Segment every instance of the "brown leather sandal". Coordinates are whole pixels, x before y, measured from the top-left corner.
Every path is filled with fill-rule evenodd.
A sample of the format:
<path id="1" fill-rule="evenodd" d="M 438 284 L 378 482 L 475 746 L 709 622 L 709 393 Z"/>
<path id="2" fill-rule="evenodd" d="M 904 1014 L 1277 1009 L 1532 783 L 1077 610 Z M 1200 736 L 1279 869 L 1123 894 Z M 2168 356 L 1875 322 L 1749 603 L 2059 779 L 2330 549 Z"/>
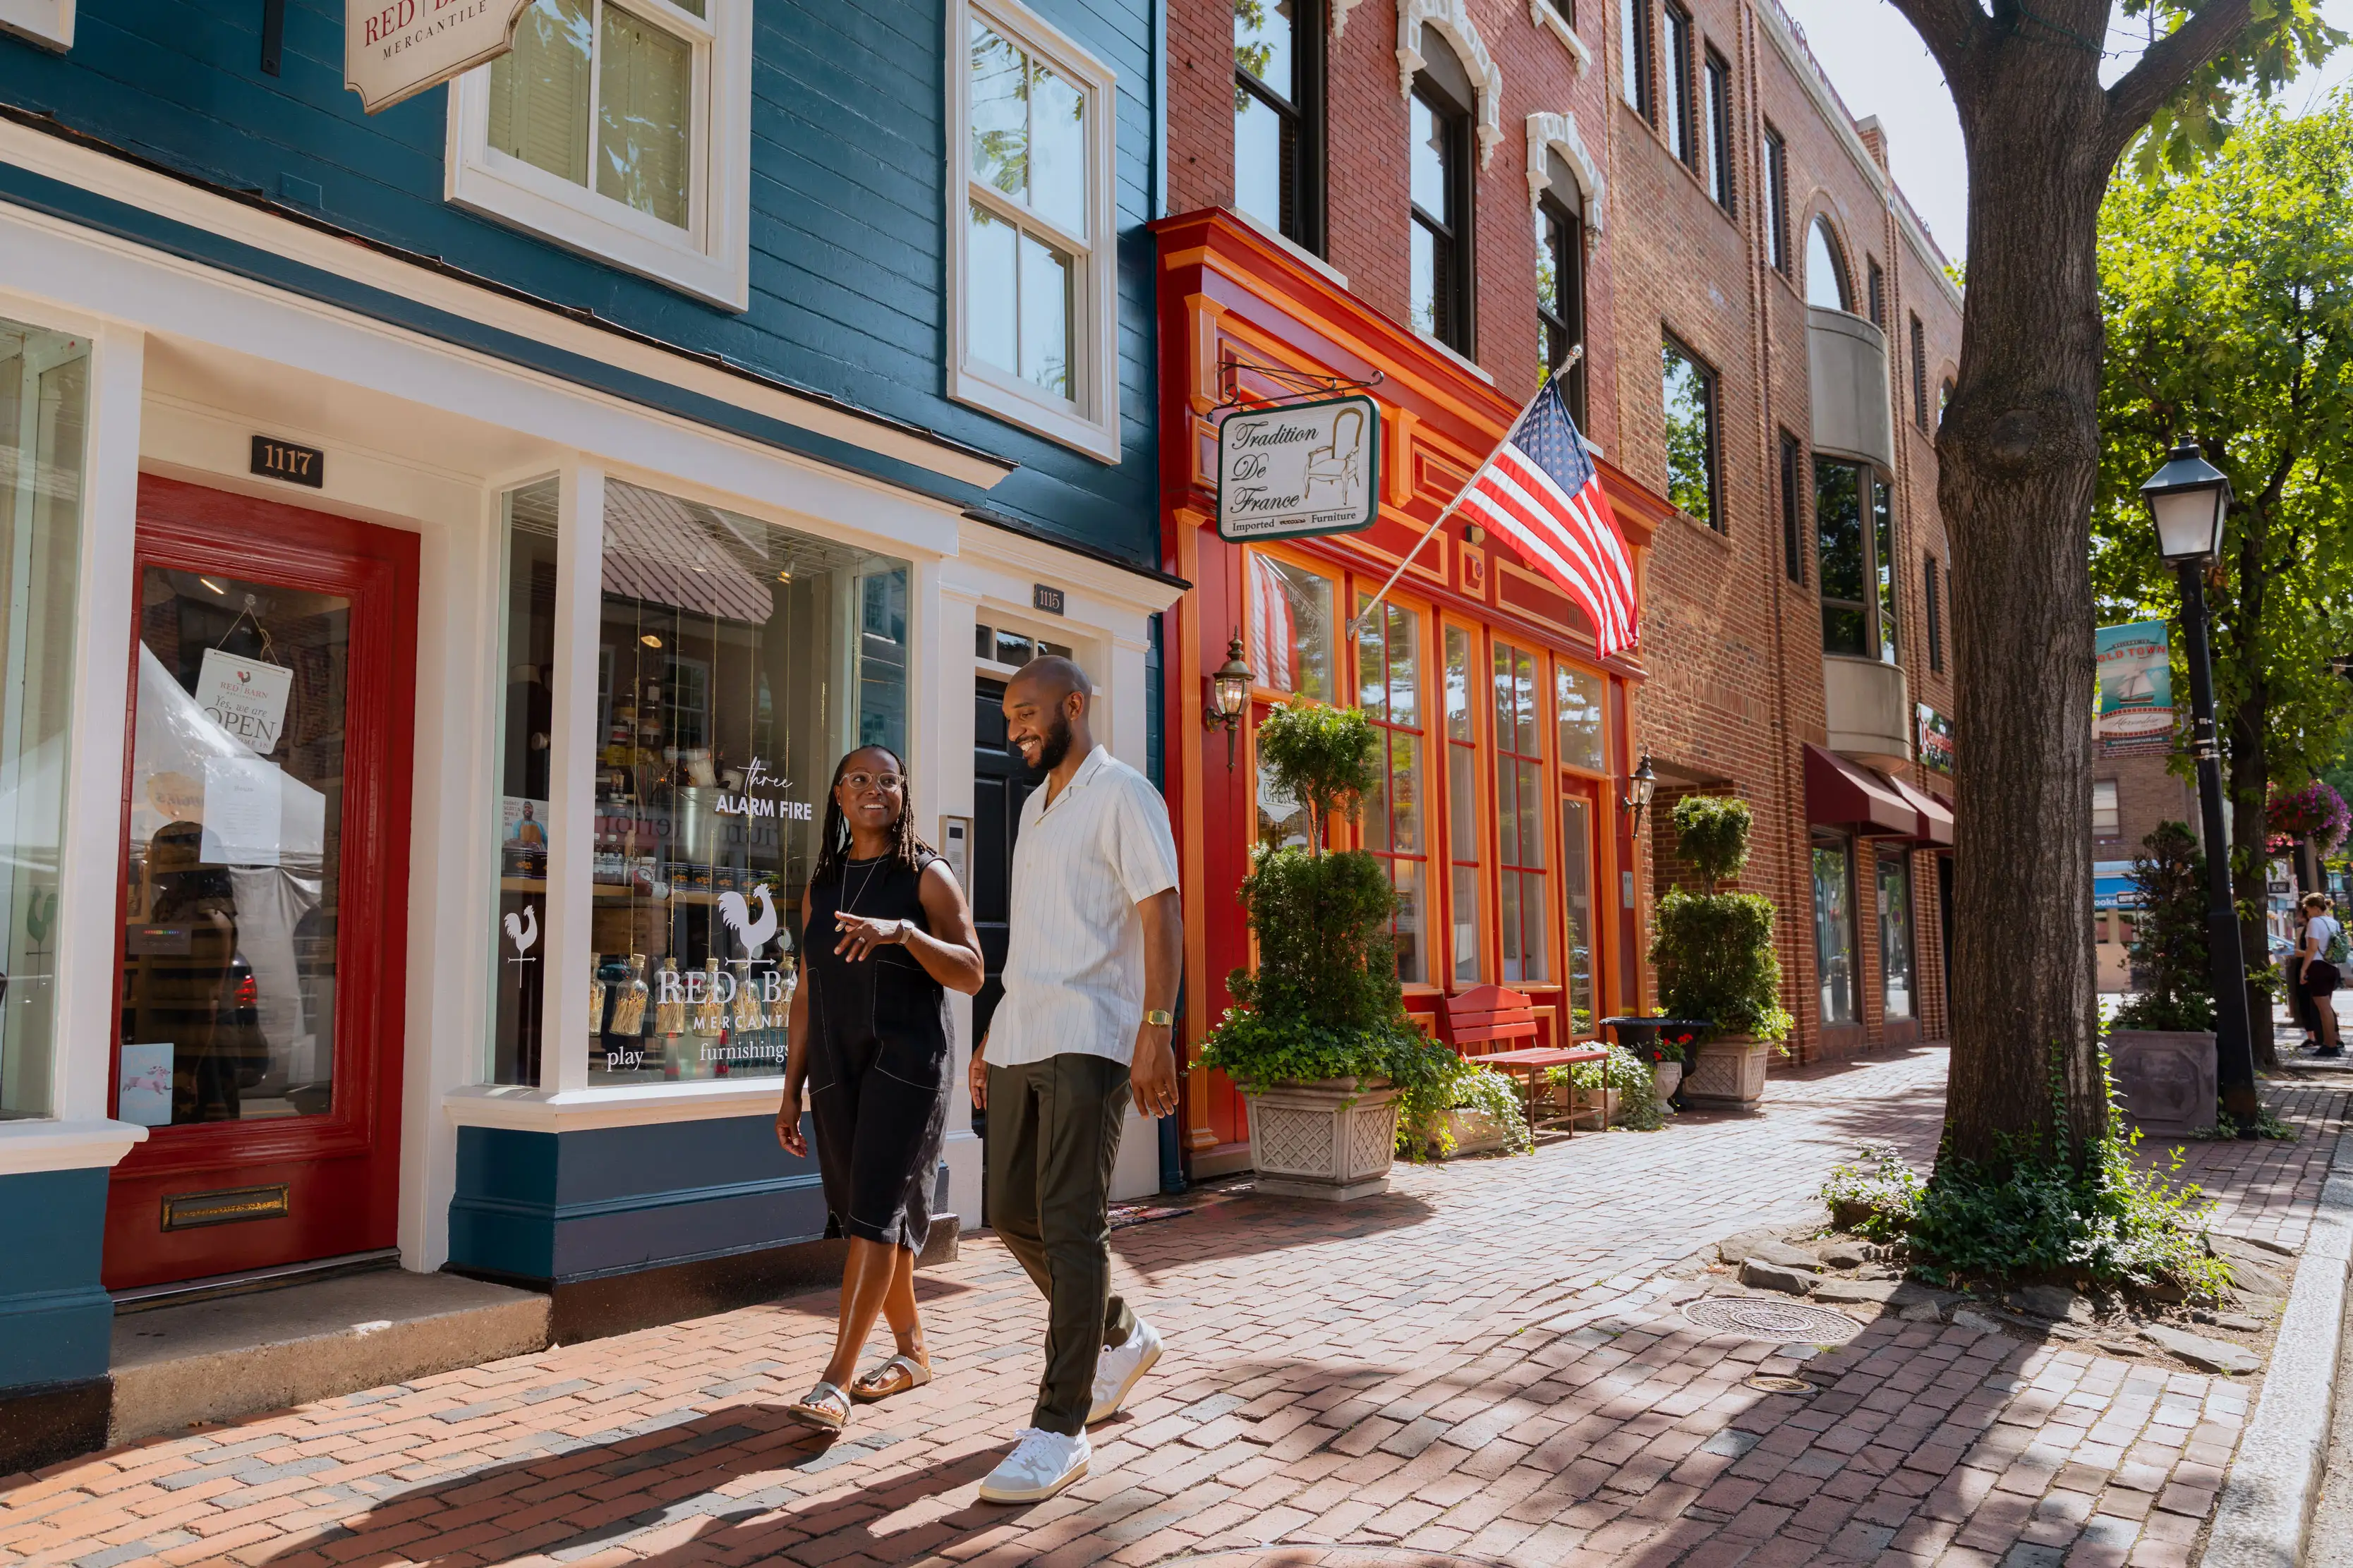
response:
<path id="1" fill-rule="evenodd" d="M 933 1380 L 932 1371 L 927 1365 L 905 1354 L 897 1354 L 859 1377 L 849 1390 L 851 1396 L 862 1403 L 876 1403 L 928 1384 Z"/>

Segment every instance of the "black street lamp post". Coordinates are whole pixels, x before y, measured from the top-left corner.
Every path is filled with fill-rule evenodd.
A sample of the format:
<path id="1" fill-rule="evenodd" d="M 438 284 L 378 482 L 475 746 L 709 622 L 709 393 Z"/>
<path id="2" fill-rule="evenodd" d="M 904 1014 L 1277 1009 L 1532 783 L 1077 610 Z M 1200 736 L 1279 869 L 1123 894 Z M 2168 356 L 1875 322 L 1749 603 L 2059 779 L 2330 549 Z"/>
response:
<path id="1" fill-rule="evenodd" d="M 2210 883 L 2207 927 L 2215 1008 L 2218 1086 L 2224 1108 L 2245 1137 L 2254 1137 L 2262 1109 L 2256 1090 L 2242 940 L 2232 897 L 2230 860 L 2224 832 L 2224 804 L 2215 720 L 2203 570 L 2218 555 L 2232 491 L 2226 476 L 2205 461 L 2194 441 L 2175 446 L 2166 464 L 2139 489 L 2157 527 L 2162 557 L 2178 570 L 2192 704 L 2192 748 L 2197 773 Z"/>

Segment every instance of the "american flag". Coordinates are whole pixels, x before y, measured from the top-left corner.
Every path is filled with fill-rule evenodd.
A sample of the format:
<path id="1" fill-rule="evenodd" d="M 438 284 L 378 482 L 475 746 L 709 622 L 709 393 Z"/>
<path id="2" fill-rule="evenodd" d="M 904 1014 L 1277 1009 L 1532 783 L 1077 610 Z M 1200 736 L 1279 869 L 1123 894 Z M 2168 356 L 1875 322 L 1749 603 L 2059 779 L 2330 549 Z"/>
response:
<path id="1" fill-rule="evenodd" d="M 1250 661 L 1262 684 L 1284 692 L 1296 689 L 1296 672 L 1293 667 L 1297 637 L 1293 613 L 1280 572 L 1269 558 L 1254 552 L 1249 558 L 1252 579 L 1250 601 Z"/>
<path id="2" fill-rule="evenodd" d="M 1595 627 L 1597 652 L 1604 657 L 1634 646 L 1640 638 L 1631 557 L 1616 522 L 1599 478 L 1564 403 L 1557 376 L 1541 390 L 1502 447 L 1492 457 L 1459 502 L 1459 510 L 1479 519 L 1510 541 L 1526 559 L 1584 609 Z"/>

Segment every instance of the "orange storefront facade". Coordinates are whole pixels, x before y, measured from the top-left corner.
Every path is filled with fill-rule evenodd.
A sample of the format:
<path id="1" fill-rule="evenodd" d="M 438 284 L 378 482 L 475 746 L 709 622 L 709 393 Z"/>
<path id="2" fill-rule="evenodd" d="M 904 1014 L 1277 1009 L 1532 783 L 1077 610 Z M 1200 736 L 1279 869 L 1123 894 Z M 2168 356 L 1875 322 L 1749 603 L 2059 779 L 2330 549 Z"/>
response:
<path id="1" fill-rule="evenodd" d="M 1600 660 L 1584 614 L 1506 545 L 1454 519 L 1423 547 L 1356 639 L 1344 624 L 1388 576 L 1505 432 L 1517 409 L 1468 363 L 1363 304 L 1299 254 L 1219 209 L 1157 222 L 1164 545 L 1166 568 L 1196 586 L 1167 616 L 1166 789 L 1182 857 L 1187 925 L 1186 1037 L 1195 1047 L 1229 1005 L 1225 977 L 1252 958 L 1237 892 L 1253 844 L 1297 837 L 1296 810 L 1260 784 L 1252 736 L 1271 706 L 1299 697 L 1361 707 L 1388 737 L 1388 776 L 1356 824 L 1335 824 L 1334 842 L 1382 855 L 1400 895 L 1394 934 L 1409 1008 L 1441 1038 L 1444 998 L 1492 983 L 1529 994 L 1543 1045 L 1597 1037 L 1600 1018 L 1641 1006 L 1650 995 L 1643 948 L 1649 873 L 1624 796 L 1641 749 L 1635 711 L 1644 673 L 1640 649 Z M 1227 411 L 1298 396 L 1307 376 L 1361 385 L 1379 404 L 1378 518 L 1366 531 L 1248 545 L 1227 542 L 1216 530 L 1217 429 Z M 1190 1073 L 1181 1120 L 1192 1174 L 1213 1175 L 1249 1165 L 1245 1102 L 1221 1074 Z M 1604 462 L 1599 468 L 1642 583 L 1652 530 L 1669 506 Z M 1208 724 L 1211 679 L 1238 636 L 1253 679 L 1251 702 L 1234 735 Z"/>

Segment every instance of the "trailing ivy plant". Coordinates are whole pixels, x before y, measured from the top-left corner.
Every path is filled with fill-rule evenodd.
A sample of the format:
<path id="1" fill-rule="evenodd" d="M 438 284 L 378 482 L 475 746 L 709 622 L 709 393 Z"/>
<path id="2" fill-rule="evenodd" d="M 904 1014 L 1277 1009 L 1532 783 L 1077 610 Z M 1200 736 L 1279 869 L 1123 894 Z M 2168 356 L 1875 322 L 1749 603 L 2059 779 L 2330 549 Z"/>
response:
<path id="1" fill-rule="evenodd" d="M 1638 1131 L 1654 1131 L 1663 1126 L 1668 1117 L 1657 1100 L 1652 1067 L 1626 1047 L 1610 1047 L 1605 1058 L 1547 1069 L 1546 1081 L 1556 1084 L 1565 1080 L 1577 1089 L 1585 1091 L 1615 1090 L 1619 1094 L 1618 1124 Z"/>
<path id="2" fill-rule="evenodd" d="M 1718 1035 L 1743 1035 L 1775 1042 L 1787 1038 L 1794 1021 L 1779 1005 L 1780 972 L 1774 946 L 1775 906 L 1763 895 L 1715 891 L 1717 882 L 1736 877 L 1746 865 L 1751 813 L 1744 802 L 1693 795 L 1679 802 L 1672 812 L 1679 856 L 1698 869 L 1707 890 L 1697 896 L 1672 888 L 1654 908 L 1651 960 L 1658 966 L 1661 1006 L 1672 1016 L 1711 1020 Z"/>
<path id="3" fill-rule="evenodd" d="M 1529 1152 L 1533 1147 L 1518 1085 L 1506 1075 L 1465 1060 L 1454 1088 L 1454 1109 L 1478 1111 L 1504 1129 L 1505 1152 Z M 1442 1125 L 1439 1135 L 1431 1146 L 1440 1156 L 1452 1152 L 1452 1140 Z"/>
<path id="4" fill-rule="evenodd" d="M 1273 785 L 1308 807 L 1310 848 L 1257 847 L 1238 894 L 1257 944 L 1258 968 L 1233 970 L 1227 984 L 1234 1003 L 1206 1041 L 1201 1058 L 1252 1094 L 1283 1084 L 1345 1079 L 1385 1079 L 1398 1091 L 1398 1144 L 1410 1158 L 1443 1136 L 1444 1114 L 1456 1104 L 1466 1066 L 1453 1051 L 1429 1039 L 1405 1011 L 1389 930 L 1398 900 L 1383 862 L 1364 851 L 1324 851 L 1322 825 L 1331 815 L 1352 815 L 1379 776 L 1380 733 L 1362 712 L 1293 701 L 1270 714 L 1258 729 L 1258 755 Z"/>

